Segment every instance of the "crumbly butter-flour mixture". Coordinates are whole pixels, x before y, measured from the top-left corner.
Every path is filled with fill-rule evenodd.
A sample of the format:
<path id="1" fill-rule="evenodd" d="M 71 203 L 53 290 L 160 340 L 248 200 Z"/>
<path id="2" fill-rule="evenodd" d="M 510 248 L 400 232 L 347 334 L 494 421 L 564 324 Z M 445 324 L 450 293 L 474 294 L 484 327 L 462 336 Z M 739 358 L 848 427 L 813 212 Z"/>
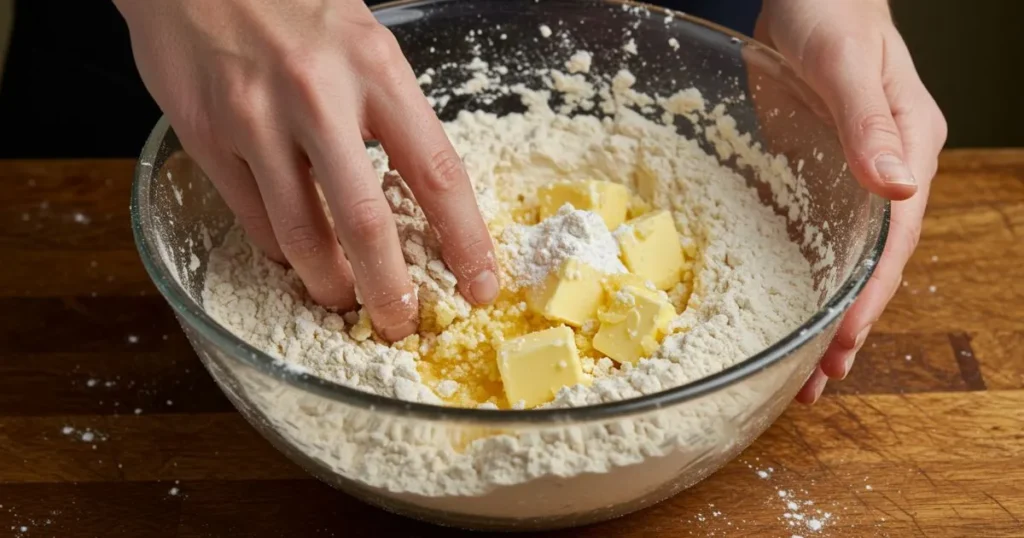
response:
<path id="1" fill-rule="evenodd" d="M 525 113 L 499 117 L 485 112 L 462 112 L 445 129 L 465 162 L 498 249 L 506 291 L 493 306 L 474 309 L 456 292 L 454 276 L 441 261 L 439 245 L 407 186 L 396 172 L 386 170 L 386 158 L 380 150 L 370 150 L 382 174 L 382 186 L 394 213 L 411 275 L 418 288 L 422 320 L 420 333 L 391 346 L 374 337 L 366 312 L 338 315 L 311 303 L 295 274 L 264 258 L 236 229 L 211 256 L 204 303 L 211 314 L 244 339 L 271 354 L 308 368 L 326 378 L 404 400 L 464 406 L 513 406 L 503 393 L 497 358 L 499 345 L 510 339 L 563 324 L 559 318 L 547 319 L 529 306 L 527 295 L 571 258 L 604 275 L 626 273 L 615 236 L 630 233 L 630 224 L 657 210 L 667 210 L 684 259 L 681 273 L 662 294 L 675 311 L 659 345 L 639 362 L 611 361 L 592 346 L 598 320 L 584 320 L 574 331 L 585 382 L 565 387 L 543 405 L 558 407 L 599 403 L 661 390 L 714 373 L 761 350 L 794 329 L 814 311 L 810 266 L 786 233 L 785 220 L 760 203 L 744 180 L 671 128 L 648 120 L 624 106 L 606 120 L 583 114 L 569 117 L 546 107 L 546 94 L 520 90 L 533 106 Z M 624 185 L 623 212 L 634 218 L 609 230 L 599 214 L 565 205 L 543 220 L 537 193 L 546 186 L 575 183 Z M 667 101 L 674 104 L 694 95 L 689 92 Z M 631 84 L 620 82 L 622 75 L 614 83 L 627 93 Z M 655 367 L 659 375 L 645 375 Z"/>
<path id="2" fill-rule="evenodd" d="M 210 254 L 203 297 L 206 310 L 220 323 L 257 348 L 326 379 L 377 394 L 414 402 L 481 408 L 564 408 L 606 403 L 654 393 L 714 374 L 768 347 L 807 320 L 816 309 L 811 267 L 787 233 L 787 220 L 762 203 L 743 177 L 720 164 L 718 158 L 735 157 L 771 187 L 776 202 L 798 218 L 807 196 L 783 159 L 761 153 L 719 106 L 709 110 L 699 92 L 690 88 L 667 98 L 649 97 L 632 90 L 634 78 L 624 70 L 608 84 L 587 81 L 592 55 L 579 51 L 566 61 L 569 74 L 547 72 L 548 89 L 503 88 L 521 96 L 527 111 L 505 115 L 464 111 L 444 127 L 464 161 L 496 246 L 505 290 L 494 306 L 473 308 L 457 294 L 455 278 L 441 260 L 438 243 L 407 186 L 378 148 L 369 149 L 396 219 L 404 254 L 417 288 L 422 320 L 419 333 L 391 346 L 375 337 L 365 312 L 337 314 L 311 303 L 295 273 L 264 258 L 236 226 Z M 613 426 L 581 426 L 547 434 L 475 430 L 453 439 L 441 427 L 399 431 L 371 417 L 334 416 L 322 403 L 300 402 L 279 392 L 281 409 L 290 405 L 297 415 L 277 426 L 298 445 L 337 473 L 394 495 L 490 499 L 479 511 L 505 514 L 524 492 L 516 485 L 616 470 L 651 460 L 643 474 L 655 484 L 680 463 L 659 457 L 684 448 L 700 451 L 730 443 L 693 411 L 704 406 L 708 417 L 742 415 L 764 400 L 732 393 L 725 411 L 721 401 L 695 405 L 686 414 L 621 420 Z M 523 399 L 512 399 L 509 385 L 518 380 L 510 356 L 544 362 L 550 355 L 525 353 L 532 346 L 555 351 L 560 387 L 523 388 Z M 559 286 L 592 285 L 602 299 L 586 312 L 556 300 Z M 708 119 L 702 130 L 719 155 L 709 155 L 693 140 L 680 136 L 671 122 L 677 116 Z M 645 487 L 640 471 L 634 470 L 622 497 Z M 678 259 L 664 261 L 652 237 L 679 251 Z M 470 68 L 475 76 L 500 78 L 493 68 Z M 249 396 L 269 405 L 277 388 Z M 660 122 L 635 111 L 659 108 Z M 564 97 L 556 111 L 548 104 L 553 92 Z M 523 342 L 512 350 L 501 348 L 509 340 Z"/>

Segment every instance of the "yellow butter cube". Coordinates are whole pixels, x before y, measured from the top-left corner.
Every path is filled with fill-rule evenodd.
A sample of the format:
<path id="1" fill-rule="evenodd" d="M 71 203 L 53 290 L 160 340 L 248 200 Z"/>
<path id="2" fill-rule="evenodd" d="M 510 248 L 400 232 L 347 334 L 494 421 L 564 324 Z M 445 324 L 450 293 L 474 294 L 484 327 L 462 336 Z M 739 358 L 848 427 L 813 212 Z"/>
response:
<path id="1" fill-rule="evenodd" d="M 653 211 L 653 207 L 643 198 L 637 195 L 631 197 L 628 207 L 627 214 L 628 218 L 636 218 Z"/>
<path id="2" fill-rule="evenodd" d="M 606 275 L 603 281 L 606 293 L 613 294 L 628 286 L 650 290 L 657 290 L 653 283 L 646 279 L 631 273 L 618 273 L 616 274 Z"/>
<path id="3" fill-rule="evenodd" d="M 571 257 L 555 272 L 550 274 L 542 285 L 529 291 L 527 295 L 527 305 L 536 313 L 550 320 L 560 321 L 576 327 L 581 327 L 589 320 L 595 319 L 598 307 L 603 303 L 605 294 L 602 284 L 602 274 L 589 266 Z"/>
<path id="4" fill-rule="evenodd" d="M 567 203 L 579 210 L 591 211 L 601 216 L 609 230 L 613 230 L 624 222 L 631 197 L 628 188 L 623 185 L 607 181 L 565 181 L 545 185 L 538 189 L 539 215 L 542 220 L 554 214 Z"/>
<path id="5" fill-rule="evenodd" d="M 593 340 L 594 348 L 617 362 L 636 364 L 641 358 L 648 357 L 656 351 L 661 339 L 665 334 L 669 324 L 676 314 L 672 305 L 657 292 L 632 286 L 627 286 L 613 295 L 607 308 L 598 315 L 601 325 Z"/>
<path id="6" fill-rule="evenodd" d="M 528 409 L 551 401 L 562 387 L 585 383 L 587 378 L 583 372 L 575 342 L 573 331 L 569 327 L 562 326 L 532 333 L 502 342 L 498 347 L 498 366 L 506 397 L 511 405 L 523 401 Z"/>
<path id="7" fill-rule="evenodd" d="M 622 261 L 631 272 L 654 283 L 659 290 L 669 290 L 680 282 L 684 260 L 680 240 L 672 217 L 669 212 L 663 210 L 647 214 L 627 222 L 614 232 L 622 254 Z"/>

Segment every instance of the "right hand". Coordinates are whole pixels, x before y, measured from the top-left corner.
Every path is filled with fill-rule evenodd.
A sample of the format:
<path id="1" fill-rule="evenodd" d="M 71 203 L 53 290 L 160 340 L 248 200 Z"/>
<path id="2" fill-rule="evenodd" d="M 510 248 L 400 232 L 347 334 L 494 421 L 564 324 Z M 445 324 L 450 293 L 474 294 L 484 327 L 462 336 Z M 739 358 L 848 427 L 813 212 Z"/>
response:
<path id="1" fill-rule="evenodd" d="M 394 220 L 364 146 L 365 140 L 380 140 L 392 164 L 407 181 L 441 242 L 444 259 L 459 281 L 459 291 L 476 305 L 491 303 L 499 292 L 493 244 L 477 207 L 474 192 L 459 157 L 422 92 L 392 33 L 377 22 L 361 0 L 177 0 L 170 2 L 115 0 L 131 31 L 133 49 L 143 81 L 169 119 L 185 149 L 207 173 L 251 240 L 271 258 L 292 265 L 317 303 L 342 310 L 356 308 L 355 285 L 379 335 L 393 342 L 417 331 L 418 306 L 399 242 Z M 313 176 L 322 188 L 335 224 L 333 230 L 316 193 Z"/>

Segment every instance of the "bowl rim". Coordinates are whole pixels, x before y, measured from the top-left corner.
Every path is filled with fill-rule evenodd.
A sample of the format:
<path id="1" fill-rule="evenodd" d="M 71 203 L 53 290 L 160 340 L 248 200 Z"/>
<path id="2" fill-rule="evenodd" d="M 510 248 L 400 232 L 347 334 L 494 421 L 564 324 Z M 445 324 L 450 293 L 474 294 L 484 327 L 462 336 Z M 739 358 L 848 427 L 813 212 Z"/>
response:
<path id="1" fill-rule="evenodd" d="M 891 205 L 888 200 L 884 201 L 879 234 L 873 244 L 866 242 L 861 254 L 868 249 L 867 256 L 851 274 L 821 308 L 797 328 L 762 351 L 716 373 L 670 389 L 634 398 L 582 407 L 523 410 L 504 410 L 448 407 L 440 405 L 405 401 L 368 392 L 318 377 L 301 367 L 295 367 L 252 346 L 215 321 L 183 289 L 143 227 L 143 214 L 151 210 L 142 208 L 141 202 L 148 199 L 149 190 L 158 173 L 154 166 L 171 127 L 166 116 L 162 116 L 151 132 L 135 168 L 130 208 L 134 239 L 145 269 L 175 313 L 227 355 L 263 373 L 299 389 L 340 403 L 380 412 L 422 419 L 510 426 L 589 422 L 638 414 L 683 403 L 723 389 L 775 364 L 821 333 L 842 315 L 864 288 L 874 272 L 885 246 L 889 228 Z M 751 38 L 705 20 L 665 8 L 627 0 L 593 0 L 600 4 L 637 6 L 721 33 L 748 46 L 754 46 L 783 65 L 789 65 L 777 52 Z M 373 11 L 416 6 L 443 4 L 459 0 L 398 0 L 374 6 Z"/>

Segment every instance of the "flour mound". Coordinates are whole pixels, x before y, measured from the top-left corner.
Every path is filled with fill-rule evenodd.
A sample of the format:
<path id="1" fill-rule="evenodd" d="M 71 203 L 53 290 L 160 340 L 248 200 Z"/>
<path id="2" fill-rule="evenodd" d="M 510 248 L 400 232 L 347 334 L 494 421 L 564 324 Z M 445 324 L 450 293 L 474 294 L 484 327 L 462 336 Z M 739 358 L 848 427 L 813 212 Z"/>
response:
<path id="1" fill-rule="evenodd" d="M 310 300 L 296 274 L 268 259 L 246 240 L 240 229 L 230 231 L 223 244 L 211 253 L 203 297 L 207 312 L 241 338 L 269 354 L 311 370 L 321 376 L 368 392 L 409 401 L 440 404 L 440 399 L 422 383 L 413 354 L 368 340 L 359 341 L 345 330 L 347 324 L 342 317 L 317 305 Z"/>
<path id="2" fill-rule="evenodd" d="M 501 237 L 500 247 L 508 258 L 508 278 L 506 287 L 512 291 L 539 286 L 548 275 L 554 272 L 568 259 L 575 258 L 604 274 L 625 273 L 626 269 L 619 259 L 619 249 L 615 239 L 607 229 L 602 217 L 592 212 L 575 209 L 567 203 L 554 215 L 533 226 L 513 225 L 505 229 Z"/>

